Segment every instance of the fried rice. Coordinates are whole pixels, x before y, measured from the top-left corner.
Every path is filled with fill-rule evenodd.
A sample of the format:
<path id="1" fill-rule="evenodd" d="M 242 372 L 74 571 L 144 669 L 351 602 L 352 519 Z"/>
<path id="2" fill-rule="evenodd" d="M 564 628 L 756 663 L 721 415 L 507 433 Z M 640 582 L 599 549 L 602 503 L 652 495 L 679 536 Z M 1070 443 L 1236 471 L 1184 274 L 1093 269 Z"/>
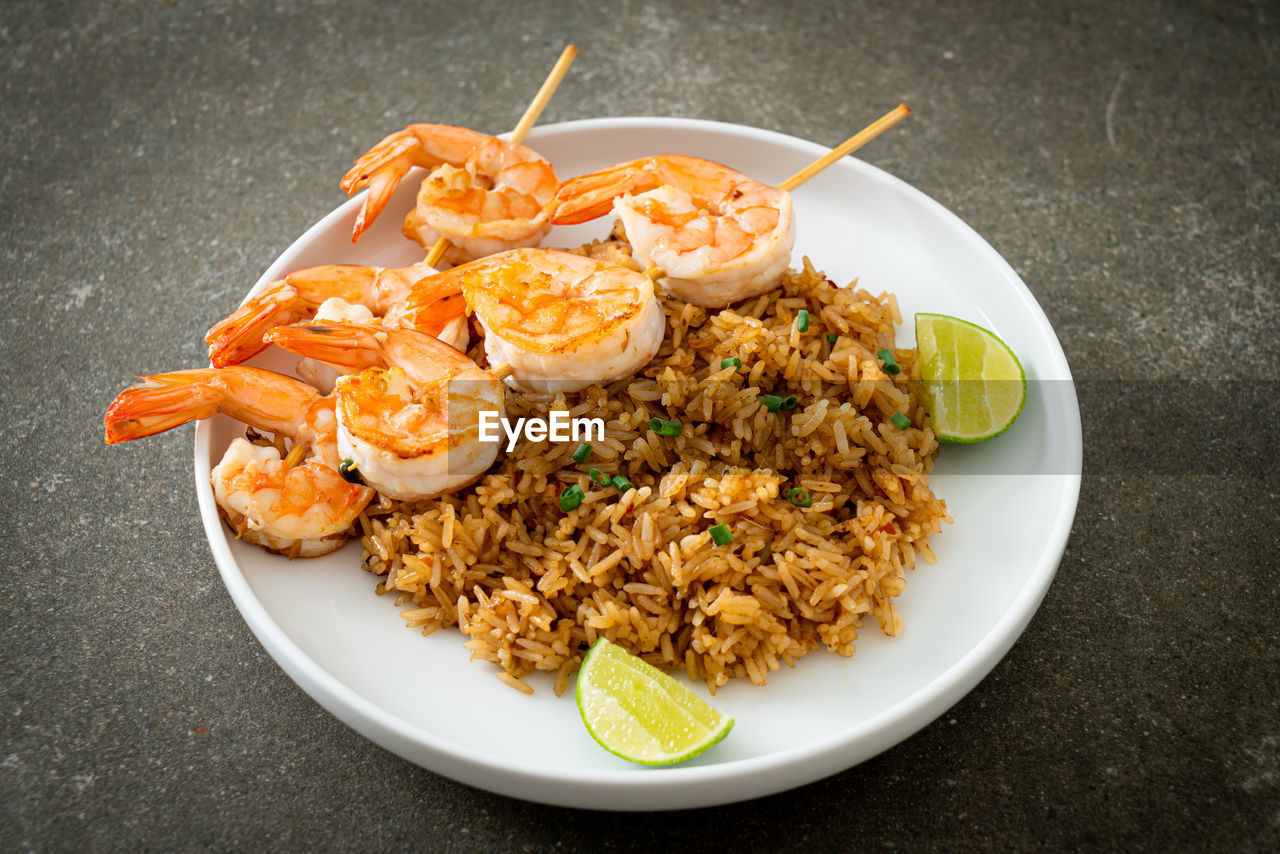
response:
<path id="1" fill-rule="evenodd" d="M 506 393 L 506 418 L 545 417 L 554 410 L 606 420 L 606 434 L 582 465 L 572 458 L 576 442 L 524 441 L 469 488 L 413 504 L 379 503 L 361 517 L 364 568 L 378 577 L 377 593 L 394 595 L 407 625 L 427 635 L 442 627 L 459 627 L 472 658 L 494 663 L 503 682 L 527 693 L 534 689 L 524 678 L 539 670 L 552 674 L 555 693 L 563 693 L 591 642 L 602 635 L 664 670 L 683 670 L 714 690 L 736 676 L 763 685 L 770 672 L 821 646 L 848 657 L 867 614 L 890 637 L 903 627 L 893 603 L 919 558 L 934 562 L 928 539 L 951 519 L 927 478 L 937 452 L 914 350 L 894 347 L 894 329 L 902 320 L 892 294 L 872 295 L 856 286 L 837 287 L 805 259 L 774 291 L 719 311 L 660 297 L 668 326 L 661 351 L 640 373 L 628 379 L 561 394 Z M 639 268 L 620 234 L 574 251 Z M 649 428 L 653 416 L 682 422 L 680 436 L 659 436 Z M 558 498 L 573 483 L 586 494 L 579 507 L 564 512 Z M 631 488 L 598 485 L 587 472 L 624 476 Z M 772 412 L 764 396 L 796 397 L 796 407 Z M 890 349 L 901 373 L 887 375 L 876 351 Z M 733 541 L 717 546 L 708 530 L 726 525 Z M 799 311 L 809 313 L 809 330 L 800 332 Z M 904 429 L 889 419 L 897 412 L 910 419 Z M 742 367 L 720 364 L 736 356 Z"/>

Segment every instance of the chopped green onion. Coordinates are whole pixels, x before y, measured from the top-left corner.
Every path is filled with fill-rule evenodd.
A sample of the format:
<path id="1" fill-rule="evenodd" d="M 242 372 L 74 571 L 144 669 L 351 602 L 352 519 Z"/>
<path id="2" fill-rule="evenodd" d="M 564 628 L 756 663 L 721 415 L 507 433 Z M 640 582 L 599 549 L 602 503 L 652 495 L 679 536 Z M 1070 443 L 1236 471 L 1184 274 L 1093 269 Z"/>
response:
<path id="1" fill-rule="evenodd" d="M 795 396 L 782 397 L 774 395 L 765 394 L 761 398 L 767 410 L 776 413 L 782 410 L 796 409 L 798 401 Z"/>
<path id="2" fill-rule="evenodd" d="M 791 489 L 787 492 L 786 497 L 793 505 L 803 508 L 808 508 L 812 506 L 813 500 L 809 492 L 800 487 L 796 487 Z"/>
<path id="3" fill-rule="evenodd" d="M 347 482 L 358 485 L 364 485 L 363 478 L 359 473 L 355 462 L 349 458 L 344 458 L 341 462 L 338 469 L 340 476 Z"/>
<path id="4" fill-rule="evenodd" d="M 615 475 L 611 480 L 612 485 L 620 491 L 625 493 L 629 490 L 634 489 L 634 485 L 626 478 L 620 475 Z"/>
<path id="5" fill-rule="evenodd" d="M 877 356 L 883 361 L 885 373 L 891 375 L 898 375 L 901 370 L 894 357 L 891 351 L 887 349 L 881 349 L 877 351 Z"/>
<path id="6" fill-rule="evenodd" d="M 677 420 L 666 420 L 655 417 L 650 419 L 649 424 L 650 429 L 659 435 L 666 436 L 677 436 L 681 435 L 683 427 L 681 423 Z"/>
<path id="7" fill-rule="evenodd" d="M 716 546 L 724 546 L 734 541 L 734 538 L 727 524 L 720 523 L 708 529 L 712 539 Z"/>
<path id="8" fill-rule="evenodd" d="M 565 489 L 561 494 L 559 500 L 561 509 L 566 513 L 576 509 L 580 506 L 585 496 L 584 492 L 578 484 L 573 484 Z"/>
<path id="9" fill-rule="evenodd" d="M 900 412 L 896 412 L 890 417 L 890 421 L 899 429 L 906 429 L 911 426 L 911 421 L 907 416 Z"/>
<path id="10" fill-rule="evenodd" d="M 838 334 L 834 333 L 829 333 L 826 337 L 827 342 L 834 344 L 838 339 Z"/>
<path id="11" fill-rule="evenodd" d="M 739 370 L 742 366 L 741 358 L 735 357 L 728 358 L 722 359 L 720 365 L 720 369 L 723 370 L 732 367 Z"/>
<path id="12" fill-rule="evenodd" d="M 799 332 L 807 332 L 809 328 L 809 312 L 803 309 L 798 312 L 797 319 L 797 328 Z"/>
<path id="13" fill-rule="evenodd" d="M 581 443 L 572 455 L 573 460 L 578 463 L 584 463 L 590 456 L 592 452 L 592 445 L 589 443 Z"/>
<path id="14" fill-rule="evenodd" d="M 606 486 L 610 484 L 610 479 L 602 472 L 596 468 L 591 468 L 588 473 L 591 480 L 598 485 L 602 486 Z"/>

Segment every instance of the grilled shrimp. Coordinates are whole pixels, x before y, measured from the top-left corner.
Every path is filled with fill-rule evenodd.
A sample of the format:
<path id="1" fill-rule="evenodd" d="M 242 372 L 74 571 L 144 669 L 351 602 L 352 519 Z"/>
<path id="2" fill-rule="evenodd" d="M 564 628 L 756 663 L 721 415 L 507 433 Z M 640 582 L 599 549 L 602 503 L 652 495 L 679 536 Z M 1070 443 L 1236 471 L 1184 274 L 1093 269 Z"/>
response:
<path id="1" fill-rule="evenodd" d="M 453 346 L 465 350 L 469 340 L 462 297 L 438 300 L 424 294 L 417 302 L 418 308 L 412 311 L 406 310 L 407 299 L 417 285 L 437 271 L 423 261 L 405 268 L 383 268 L 348 265 L 328 265 L 305 269 L 290 274 L 248 298 L 235 312 L 211 328 L 205 336 L 211 364 L 217 367 L 240 364 L 268 346 L 264 336 L 273 328 L 312 318 L 327 301 L 324 320 L 350 319 L 371 320 L 375 316 L 383 317 L 387 325 L 415 328 L 436 336 Z M 352 306 L 362 306 L 368 313 L 361 312 Z"/>
<path id="2" fill-rule="evenodd" d="M 207 418 L 221 412 L 255 427 L 289 437 L 294 447 L 283 460 L 279 448 L 254 445 L 242 437 L 233 441 L 211 475 L 216 502 L 224 519 L 246 541 L 290 556 L 312 557 L 327 554 L 344 544 L 357 517 L 374 496 L 373 490 L 347 481 L 340 474 L 334 401 L 297 379 L 254 367 L 228 367 L 178 371 L 146 377 L 117 396 L 105 415 L 107 445 L 152 435 L 194 420 Z"/>
<path id="3" fill-rule="evenodd" d="M 416 331 L 350 323 L 321 324 L 311 323 L 277 328 L 269 334 L 270 340 L 290 352 L 360 371 L 336 381 L 337 446 L 342 458 L 351 460 L 365 483 L 393 499 L 416 500 L 461 488 L 475 481 L 496 459 L 498 443 L 480 441 L 480 411 L 503 412 L 503 386 L 464 354 L 430 336 Z"/>
<path id="4" fill-rule="evenodd" d="M 516 387 L 536 391 L 571 391 L 633 374 L 655 355 L 662 342 L 666 322 L 649 277 L 630 269 L 562 251 L 535 249 L 515 249 L 453 268 L 425 281 L 436 298 L 458 289 L 464 293 L 469 311 L 475 314 L 485 331 L 485 353 L 491 365 L 509 363 L 514 370 L 509 381 Z"/>
<path id="5" fill-rule="evenodd" d="M 667 154 L 624 163 L 566 181 L 560 188 L 553 203 L 555 224 L 581 223 L 613 212 L 622 222 L 636 258 L 646 265 L 655 265 L 662 271 L 664 285 L 671 294 L 700 306 L 719 307 L 766 292 L 776 286 L 788 266 L 795 237 L 792 203 L 789 192 L 755 181 L 721 164 L 688 156 Z"/>
<path id="6" fill-rule="evenodd" d="M 551 165 L 532 150 L 467 128 L 437 124 L 414 124 L 388 136 L 355 162 L 355 166 L 342 178 L 341 188 L 351 194 L 367 186 L 369 191 L 353 228 L 353 242 L 357 241 L 387 204 L 396 187 L 413 165 L 432 170 L 421 185 L 415 209 L 405 218 L 403 234 L 428 249 L 442 236 L 459 250 L 450 260 L 480 257 L 514 247 L 537 246 L 550 228 L 546 209 L 559 184 Z"/>

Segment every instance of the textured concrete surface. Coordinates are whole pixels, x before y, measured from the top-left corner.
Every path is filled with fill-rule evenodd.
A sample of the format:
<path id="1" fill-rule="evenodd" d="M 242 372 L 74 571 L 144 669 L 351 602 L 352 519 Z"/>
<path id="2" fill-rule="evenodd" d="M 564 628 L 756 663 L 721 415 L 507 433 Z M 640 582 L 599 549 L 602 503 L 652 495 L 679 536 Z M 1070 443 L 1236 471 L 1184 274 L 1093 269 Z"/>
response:
<path id="1" fill-rule="evenodd" d="M 264 4 L 176 2 L 6 3 L 0 13 L 2 199 L 0 232 L 3 575 L 0 579 L 0 846 L 10 850 L 228 848 L 670 849 L 713 838 L 727 847 L 967 850 L 995 848 L 1264 849 L 1280 845 L 1279 480 L 1272 390 L 1280 376 L 1280 9 L 1273 3 L 1179 2 L 736 4 L 675 3 Z M 1124 373 L 1169 381 L 1164 416 L 1152 419 L 1109 392 L 1082 393 L 1088 446 L 1080 510 L 1059 575 L 1026 633 L 990 677 L 935 723 L 887 753 L 826 781 L 753 803 L 661 816 L 609 815 L 539 807 L 470 789 L 403 762 L 339 724 L 297 688 L 254 641 L 221 585 L 195 515 L 189 429 L 109 450 L 102 446 L 101 413 L 135 371 L 202 364 L 201 336 L 294 238 L 341 199 L 335 183 L 354 155 L 391 128 L 419 119 L 506 130 L 566 41 L 582 52 L 544 119 L 647 114 L 712 118 L 771 128 L 834 145 L 863 119 L 905 99 L 916 115 L 866 151 L 867 159 L 921 188 L 973 224 L 1022 275 L 1055 325 L 1077 378 L 1102 381 Z M 1209 417 L 1216 453 L 1168 440 L 1180 378 L 1231 380 L 1185 406 Z M 1227 465 L 1233 442 L 1252 449 L 1248 466 Z M 1143 466 L 1167 455 L 1185 462 L 1174 471 Z"/>

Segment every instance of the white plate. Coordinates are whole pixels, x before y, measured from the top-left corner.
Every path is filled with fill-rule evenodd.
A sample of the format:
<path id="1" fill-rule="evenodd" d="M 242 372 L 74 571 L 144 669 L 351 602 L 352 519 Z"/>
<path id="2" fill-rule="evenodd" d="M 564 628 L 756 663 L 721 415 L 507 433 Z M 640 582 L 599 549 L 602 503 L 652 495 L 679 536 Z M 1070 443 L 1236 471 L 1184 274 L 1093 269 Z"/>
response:
<path id="1" fill-rule="evenodd" d="M 737 719 L 728 739 L 693 761 L 667 769 L 633 766 L 597 747 L 581 724 L 572 696 L 555 697 L 548 678 L 533 677 L 533 697 L 504 686 L 489 663 L 471 662 L 456 629 L 426 637 L 403 627 L 391 597 L 374 596 L 375 579 L 361 570 L 355 544 L 325 559 L 290 562 L 231 539 L 217 517 L 209 483 L 211 463 L 240 428 L 223 416 L 196 427 L 195 471 L 200 507 L 213 554 L 232 598 L 264 647 L 300 686 L 333 714 L 389 751 L 446 776 L 502 794 L 564 806 L 632 810 L 698 807 L 766 795 L 822 778 L 874 756 L 925 726 L 978 683 L 1011 646 L 1035 612 L 1056 570 L 1073 520 L 1079 488 L 1081 445 L 1079 413 L 1064 354 L 1045 316 L 1015 272 L 984 240 L 946 209 L 901 181 L 856 159 L 846 158 L 793 194 L 799 224 L 795 260 L 806 254 L 837 282 L 859 277 L 863 288 L 896 292 L 905 320 L 898 343 L 910 345 L 912 313 L 926 311 L 958 315 L 994 330 L 1015 350 L 1033 383 L 1028 404 L 1010 433 L 982 446 L 943 448 L 933 483 L 956 521 L 933 540 L 939 562 L 916 569 L 897 603 L 906 627 L 899 639 L 882 638 L 871 620 L 850 660 L 820 651 L 771 676 L 763 689 L 739 679 L 716 694 L 714 705 Z M 655 152 L 678 152 L 718 160 L 764 181 L 778 182 L 828 150 L 820 145 L 774 132 L 714 122 L 658 118 L 623 118 L 571 122 L 536 128 L 528 140 L 566 177 Z M 349 237 L 359 197 L 343 204 L 302 236 L 264 274 L 257 288 L 294 269 L 325 263 L 408 264 L 423 253 L 400 235 L 400 225 L 416 194 L 417 181 L 406 181 L 365 239 L 353 246 Z M 553 231 L 545 245 L 571 245 L 604 234 L 607 221 Z M 288 369 L 284 356 L 264 354 L 257 363 Z"/>

